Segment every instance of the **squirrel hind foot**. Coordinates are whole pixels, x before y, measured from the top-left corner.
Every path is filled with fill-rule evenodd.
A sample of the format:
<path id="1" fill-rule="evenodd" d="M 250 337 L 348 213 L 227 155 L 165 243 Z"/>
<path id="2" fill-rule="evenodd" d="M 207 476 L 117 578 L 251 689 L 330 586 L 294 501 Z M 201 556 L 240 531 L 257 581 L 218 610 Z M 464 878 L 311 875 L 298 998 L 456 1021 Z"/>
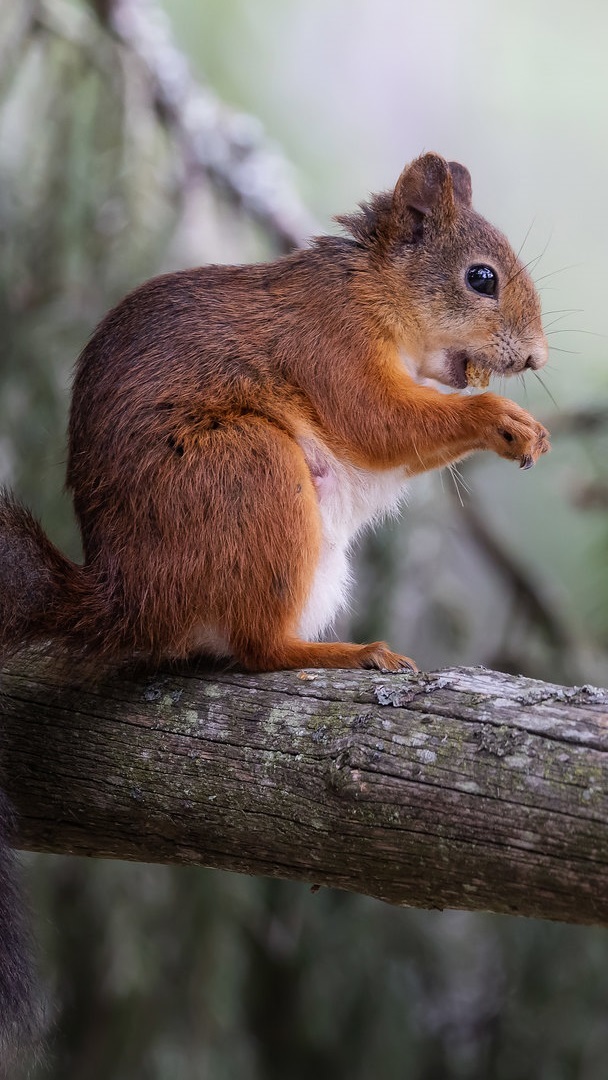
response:
<path id="1" fill-rule="evenodd" d="M 419 670 L 414 660 L 404 655 L 398 654 L 392 651 L 385 642 L 379 641 L 363 647 L 365 658 L 360 667 L 375 669 L 386 672 L 411 672 L 415 673 Z"/>
<path id="2" fill-rule="evenodd" d="M 417 671 L 417 665 L 409 658 L 392 652 L 384 642 L 377 642 L 367 645 L 339 642 L 307 642 L 293 637 L 271 649 L 249 643 L 235 650 L 238 660 L 251 671 L 291 670 L 309 668 L 334 669 L 362 669 L 373 668 L 384 671 Z"/>

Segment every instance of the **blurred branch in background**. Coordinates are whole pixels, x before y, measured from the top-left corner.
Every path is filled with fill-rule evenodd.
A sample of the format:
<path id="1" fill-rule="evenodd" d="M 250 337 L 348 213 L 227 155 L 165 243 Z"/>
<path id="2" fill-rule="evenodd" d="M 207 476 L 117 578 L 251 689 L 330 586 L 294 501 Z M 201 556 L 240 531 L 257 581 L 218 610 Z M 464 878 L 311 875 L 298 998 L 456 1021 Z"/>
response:
<path id="1" fill-rule="evenodd" d="M 551 433 L 552 437 L 604 434 L 608 433 L 608 405 L 590 405 L 574 409 L 562 409 L 546 420 L 551 426 Z"/>
<path id="2" fill-rule="evenodd" d="M 36 506 L 59 543 L 77 556 L 77 541 L 65 501 L 60 500 L 68 377 L 72 361 L 103 312 L 136 282 L 172 265 L 257 257 L 301 244 L 314 225 L 296 192 L 285 157 L 266 139 L 260 122 L 223 106 L 212 92 L 191 79 L 185 60 L 172 44 L 166 17 L 151 0 L 131 0 L 87 6 L 62 0 L 12 0 L 0 11 L 0 241 L 3 255 L 0 270 L 0 309 L 2 397 L 0 401 L 0 473 Z"/>
<path id="3" fill-rule="evenodd" d="M 456 515 L 463 521 L 472 541 L 494 572 L 500 576 L 509 594 L 510 618 L 506 621 L 503 640 L 487 662 L 501 670 L 516 673 L 528 670 L 528 661 L 522 646 L 522 638 L 526 639 L 531 631 L 539 632 L 553 655 L 553 664 L 566 681 L 580 679 L 583 668 L 582 660 L 577 655 L 578 647 L 575 635 L 571 630 L 558 603 L 551 598 L 546 588 L 517 558 L 504 540 L 489 525 L 487 516 L 475 495 L 469 490 L 463 499 L 456 487 L 447 487 Z M 527 634 L 513 632 L 519 617 L 528 622 Z"/>
<path id="4" fill-rule="evenodd" d="M 608 438 L 608 405 L 589 405 L 575 409 L 562 410 L 550 419 L 552 437 L 557 438 L 566 438 L 599 440 Z M 608 511 L 608 474 L 602 475 L 605 471 L 605 452 L 598 455 L 593 455 L 592 463 L 595 467 L 596 475 L 590 478 L 579 478 L 571 483 L 569 494 L 574 505 L 582 510 Z"/>
<path id="5" fill-rule="evenodd" d="M 182 54 L 172 46 L 165 19 L 151 0 L 118 0 L 107 4 L 111 9 L 112 24 L 120 36 L 147 65 L 159 114 L 176 134 L 181 145 L 187 173 L 202 171 L 225 191 L 232 201 L 257 221 L 279 252 L 286 252 L 301 245 L 315 230 L 315 223 L 297 195 L 290 177 L 291 172 L 283 155 L 267 141 L 261 123 L 253 117 L 237 113 L 223 105 L 208 87 L 203 87 L 190 77 Z"/>
<path id="6" fill-rule="evenodd" d="M 289 176 L 290 171 L 282 154 L 268 143 L 260 122 L 251 116 L 237 113 L 223 105 L 212 91 L 191 77 L 184 56 L 172 43 L 166 17 L 152 0 L 93 0 L 93 4 L 103 22 L 113 29 L 122 43 L 145 67 L 155 111 L 170 132 L 184 164 L 186 182 L 201 172 L 217 183 L 230 199 L 258 222 L 279 252 L 287 252 L 303 244 L 315 229 L 313 220 L 298 197 Z"/>

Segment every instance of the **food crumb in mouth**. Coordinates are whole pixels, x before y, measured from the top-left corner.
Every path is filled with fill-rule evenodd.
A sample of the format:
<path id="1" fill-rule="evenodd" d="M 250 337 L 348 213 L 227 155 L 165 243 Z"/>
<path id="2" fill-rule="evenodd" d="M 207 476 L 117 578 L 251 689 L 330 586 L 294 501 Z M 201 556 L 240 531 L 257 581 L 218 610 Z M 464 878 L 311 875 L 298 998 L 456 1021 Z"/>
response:
<path id="1" fill-rule="evenodd" d="M 485 389 L 489 384 L 490 380 L 490 376 L 487 370 L 477 365 L 473 362 L 469 360 L 466 365 L 465 370 L 468 385 L 476 388 Z"/>

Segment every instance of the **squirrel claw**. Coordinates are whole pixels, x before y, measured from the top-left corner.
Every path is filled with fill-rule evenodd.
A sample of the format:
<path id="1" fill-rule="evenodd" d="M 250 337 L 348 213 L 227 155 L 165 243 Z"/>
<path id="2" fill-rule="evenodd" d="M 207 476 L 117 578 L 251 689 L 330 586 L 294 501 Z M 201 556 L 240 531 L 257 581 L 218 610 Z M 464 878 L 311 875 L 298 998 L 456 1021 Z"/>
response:
<path id="1" fill-rule="evenodd" d="M 410 658 L 400 654 L 397 658 L 399 662 L 397 668 L 383 668 L 382 671 L 388 673 L 395 673 L 395 671 L 402 673 L 408 672 L 413 673 L 418 673 L 419 669 L 416 663 Z"/>
<path id="2" fill-rule="evenodd" d="M 402 656 L 401 659 L 403 662 L 401 666 L 401 671 L 410 671 L 413 673 L 418 673 L 419 669 L 416 663 L 412 659 L 408 657 Z"/>
<path id="3" fill-rule="evenodd" d="M 534 460 L 532 456 L 528 455 L 524 455 L 520 461 L 520 469 L 525 470 L 532 468 L 534 464 Z"/>

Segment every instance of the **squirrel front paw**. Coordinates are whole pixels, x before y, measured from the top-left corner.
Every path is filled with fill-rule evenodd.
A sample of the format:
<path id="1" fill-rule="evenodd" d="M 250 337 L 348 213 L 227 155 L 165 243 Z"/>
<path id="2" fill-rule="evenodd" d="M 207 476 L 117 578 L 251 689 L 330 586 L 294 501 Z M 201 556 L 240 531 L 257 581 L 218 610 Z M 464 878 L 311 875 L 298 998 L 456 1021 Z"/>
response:
<path id="1" fill-rule="evenodd" d="M 483 448 L 493 450 L 502 457 L 519 462 L 521 469 L 530 469 L 542 454 L 550 451 L 549 432 L 524 409 L 507 399 L 501 398 L 493 394 L 482 394 L 475 399 L 479 404 L 483 429 Z"/>

